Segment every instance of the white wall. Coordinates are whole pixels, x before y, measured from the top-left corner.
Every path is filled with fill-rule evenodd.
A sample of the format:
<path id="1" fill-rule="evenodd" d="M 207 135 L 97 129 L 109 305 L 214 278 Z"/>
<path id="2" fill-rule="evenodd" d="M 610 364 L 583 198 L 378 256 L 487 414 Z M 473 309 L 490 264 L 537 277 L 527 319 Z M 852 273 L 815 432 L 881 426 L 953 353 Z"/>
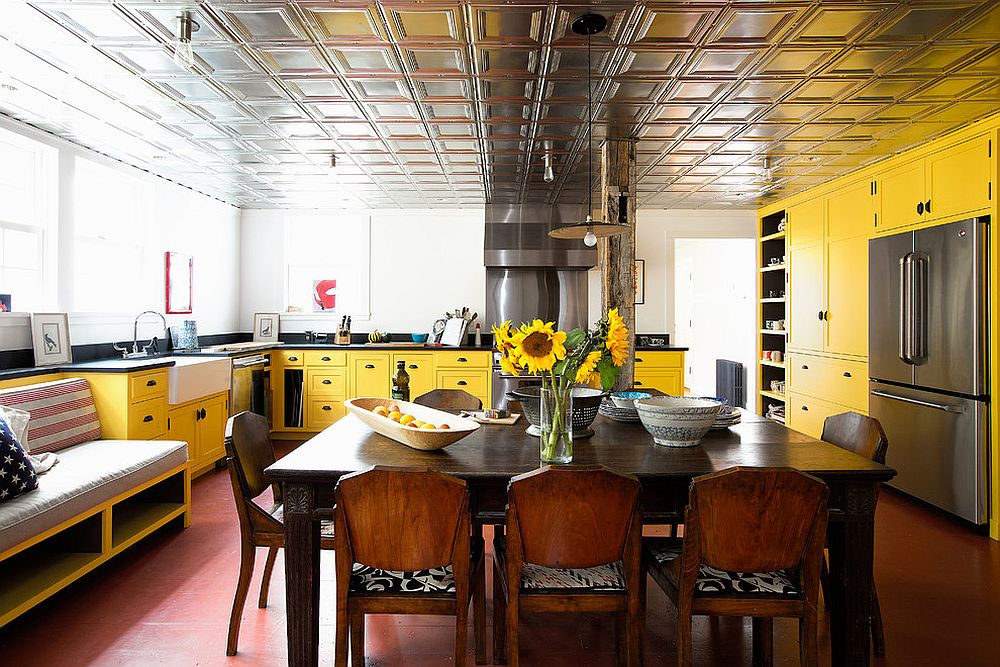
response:
<path id="1" fill-rule="evenodd" d="M 645 259 L 645 303 L 636 306 L 636 333 L 669 333 L 673 342 L 675 334 L 674 311 L 674 240 L 678 238 L 755 238 L 756 212 L 752 210 L 682 210 L 638 209 L 637 214 L 636 259 Z M 601 306 L 600 272 L 595 268 L 589 274 L 590 320 L 596 320 Z"/>
<path id="2" fill-rule="evenodd" d="M 282 313 L 281 332 L 333 331 L 342 314 L 352 314 L 354 332 L 366 332 L 375 329 L 393 332 L 426 332 L 434 320 L 443 316 L 446 310 L 466 305 L 483 316 L 485 311 L 484 212 L 481 207 L 463 210 L 445 209 L 377 210 L 359 212 L 371 217 L 370 279 L 371 283 L 371 317 L 367 320 L 355 313 L 312 314 Z M 285 271 L 284 260 L 285 224 L 297 216 L 329 215 L 333 235 L 341 210 L 305 210 L 287 211 L 246 208 L 243 212 L 241 284 L 243 288 L 240 310 L 243 330 L 251 331 L 254 312 L 282 312 L 285 305 Z"/>
<path id="3" fill-rule="evenodd" d="M 12 120 L 0 116 L 0 127 L 55 147 L 59 152 L 58 228 L 56 237 L 48 240 L 58 247 L 58 285 L 59 303 L 53 304 L 52 311 L 65 310 L 71 293 L 72 262 L 85 260 L 71 255 L 73 183 L 73 161 L 78 156 L 110 166 L 151 183 L 153 191 L 150 252 L 151 260 L 163 264 L 165 251 L 185 252 L 194 255 L 193 314 L 168 316 L 168 324 L 176 324 L 186 319 L 197 319 L 200 334 L 239 332 L 239 315 L 240 213 L 239 209 L 192 190 L 134 168 Z M 108 284 L 106 294 L 107 311 L 99 313 L 70 313 L 70 331 L 73 345 L 132 339 L 132 323 L 137 311 L 117 307 L 115 285 Z M 27 313 L 15 313 L 0 316 L 0 350 L 26 349 L 31 347 Z M 163 277 L 150 287 L 145 307 L 162 312 L 165 307 L 165 281 Z M 152 319 L 140 328 L 140 336 L 162 336 L 162 327 Z"/>

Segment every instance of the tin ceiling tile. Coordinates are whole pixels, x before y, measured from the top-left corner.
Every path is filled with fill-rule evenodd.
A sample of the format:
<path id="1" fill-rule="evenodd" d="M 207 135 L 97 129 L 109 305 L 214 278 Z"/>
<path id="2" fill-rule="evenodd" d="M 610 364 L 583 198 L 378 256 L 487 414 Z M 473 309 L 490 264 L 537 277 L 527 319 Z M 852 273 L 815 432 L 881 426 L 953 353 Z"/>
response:
<path id="1" fill-rule="evenodd" d="M 798 12 L 794 10 L 787 10 L 758 7 L 742 7 L 737 5 L 719 22 L 708 37 L 708 43 L 746 44 L 751 43 L 767 44 L 774 41 L 793 20 Z"/>
<path id="2" fill-rule="evenodd" d="M 693 9 L 689 10 L 682 9 L 653 10 L 645 16 L 640 29 L 640 36 L 637 41 L 642 44 L 651 43 L 666 43 L 693 44 L 697 42 L 700 36 L 709 25 L 714 14 L 711 10 L 698 11 Z"/>
<path id="3" fill-rule="evenodd" d="M 542 22 L 544 11 L 544 7 L 521 9 L 515 9 L 508 7 L 478 7 L 473 9 L 477 39 L 482 42 L 520 43 L 538 43 L 541 39 Z"/>
<path id="4" fill-rule="evenodd" d="M 390 25 L 397 40 L 402 42 L 416 41 L 437 43 L 448 40 L 460 40 L 462 25 L 457 8 L 444 10 L 432 9 L 426 10 L 407 9 L 389 11 Z"/>
<path id="5" fill-rule="evenodd" d="M 464 74 L 467 70 L 465 63 L 464 52 L 460 49 L 450 49 L 436 48 L 434 49 L 410 49 L 405 51 L 404 55 L 409 65 L 410 70 L 418 74 Z"/>
<path id="6" fill-rule="evenodd" d="M 973 3 L 951 3 L 943 6 L 926 6 L 916 5 L 900 7 L 895 16 L 868 36 L 869 40 L 896 42 L 904 41 L 923 42 L 950 28 L 952 24 L 968 12 Z"/>
<path id="7" fill-rule="evenodd" d="M 831 42 L 840 43 L 851 42 L 868 29 L 878 16 L 894 4 L 887 2 L 860 2 L 831 7 L 818 7 L 791 36 L 791 41 L 821 43 Z"/>
<path id="8" fill-rule="evenodd" d="M 837 53 L 837 49 L 827 49 L 779 48 L 771 51 L 755 68 L 754 74 L 758 76 L 764 75 L 805 77 L 812 74 L 829 62 Z"/>
<path id="9" fill-rule="evenodd" d="M 283 8 L 260 8 L 244 10 L 238 9 L 224 10 L 220 13 L 244 39 L 264 44 L 272 42 L 276 42 L 305 39 L 304 31 L 288 11 Z"/>
<path id="10" fill-rule="evenodd" d="M 338 8 L 318 5 L 306 9 L 306 13 L 319 30 L 320 37 L 324 40 L 358 42 L 382 40 L 383 36 L 379 27 L 379 21 L 370 10 L 354 8 Z"/>

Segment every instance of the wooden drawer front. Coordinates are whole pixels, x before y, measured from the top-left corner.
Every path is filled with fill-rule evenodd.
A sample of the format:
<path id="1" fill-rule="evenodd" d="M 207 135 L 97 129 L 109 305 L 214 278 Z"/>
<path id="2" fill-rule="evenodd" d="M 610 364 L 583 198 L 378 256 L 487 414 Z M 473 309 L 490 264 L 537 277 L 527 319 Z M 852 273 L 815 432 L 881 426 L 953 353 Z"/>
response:
<path id="1" fill-rule="evenodd" d="M 347 352 L 340 350 L 326 350 L 318 351 L 312 350 L 304 352 L 306 365 L 313 366 L 347 366 Z"/>
<path id="2" fill-rule="evenodd" d="M 636 351 L 635 356 L 635 360 L 636 368 L 649 369 L 647 370 L 657 369 L 682 368 L 684 363 L 684 351 L 643 351 Z"/>
<path id="3" fill-rule="evenodd" d="M 352 378 L 353 386 L 351 393 L 352 397 L 389 397 L 391 388 L 391 372 L 389 368 L 389 353 L 380 355 L 360 356 L 354 357 Z"/>
<path id="4" fill-rule="evenodd" d="M 322 430 L 342 417 L 346 414 L 346 408 L 341 400 L 310 400 L 307 405 L 306 424 L 306 428 L 310 430 Z"/>
<path id="5" fill-rule="evenodd" d="M 787 396 L 786 423 L 788 427 L 817 439 L 821 438 L 824 422 L 827 417 L 849 411 L 847 407 L 793 392 L 789 392 Z"/>
<path id="6" fill-rule="evenodd" d="M 162 397 L 149 400 L 130 404 L 127 431 L 129 439 L 146 440 L 152 440 L 167 432 L 167 407 L 166 402 Z"/>
<path id="7" fill-rule="evenodd" d="M 683 395 L 683 375 L 680 370 L 674 371 L 651 371 L 637 368 L 635 374 L 634 385 L 637 390 L 648 389 L 656 389 L 666 394 L 677 396 Z"/>
<path id="8" fill-rule="evenodd" d="M 304 363 L 304 352 L 300 350 L 283 350 L 278 353 L 283 365 L 286 366 L 302 366 Z"/>
<path id="9" fill-rule="evenodd" d="M 131 402 L 140 401 L 160 396 L 165 396 L 167 392 L 167 371 L 157 371 L 157 372 L 132 375 L 129 376 L 129 398 Z"/>
<path id="10" fill-rule="evenodd" d="M 335 369 L 327 370 L 307 370 L 309 395 L 336 396 L 343 398 L 347 396 L 347 374 L 346 369 Z"/>
<path id="11" fill-rule="evenodd" d="M 490 352 L 476 351 L 443 351 L 441 352 L 435 352 L 435 361 L 437 368 L 466 368 L 473 367 L 477 368 L 490 369 L 492 364 Z"/>
<path id="12" fill-rule="evenodd" d="M 490 381 L 490 372 L 474 370 L 466 371 L 448 371 L 437 371 L 437 388 L 454 389 L 460 389 L 479 397 L 487 396 Z"/>
<path id="13" fill-rule="evenodd" d="M 858 362 L 828 359 L 799 354 L 789 354 L 789 389 L 797 393 L 829 401 L 863 411 L 867 411 L 868 401 L 868 388 L 867 365 L 863 362 Z"/>

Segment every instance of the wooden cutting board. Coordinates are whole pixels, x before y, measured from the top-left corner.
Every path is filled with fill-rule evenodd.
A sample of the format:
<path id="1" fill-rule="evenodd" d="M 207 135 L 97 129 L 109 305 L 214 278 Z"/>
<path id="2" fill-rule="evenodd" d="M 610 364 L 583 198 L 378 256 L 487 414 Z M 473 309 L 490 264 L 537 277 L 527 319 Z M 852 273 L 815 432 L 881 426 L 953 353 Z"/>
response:
<path id="1" fill-rule="evenodd" d="M 376 343 L 366 342 L 365 346 L 382 347 L 427 347 L 427 343 L 403 342 Z"/>
<path id="2" fill-rule="evenodd" d="M 516 423 L 520 418 L 522 414 L 516 413 L 511 414 L 507 417 L 502 419 L 491 419 L 479 416 L 483 413 L 470 412 L 468 413 L 468 418 L 482 424 L 489 424 L 512 425 Z"/>

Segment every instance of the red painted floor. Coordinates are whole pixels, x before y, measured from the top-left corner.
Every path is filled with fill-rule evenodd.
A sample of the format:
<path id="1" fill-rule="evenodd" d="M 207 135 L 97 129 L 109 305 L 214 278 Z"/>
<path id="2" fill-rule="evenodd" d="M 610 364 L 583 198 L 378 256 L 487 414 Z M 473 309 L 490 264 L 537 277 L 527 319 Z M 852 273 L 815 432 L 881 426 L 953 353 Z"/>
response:
<path id="1" fill-rule="evenodd" d="M 224 656 L 227 624 L 238 567 L 238 527 L 227 473 L 219 470 L 195 480 L 193 492 L 194 516 L 190 529 L 162 531 L 0 630 L 1 663 L 16 666 L 147 665 L 285 665 L 283 570 L 280 557 L 274 575 L 269 608 L 256 609 L 256 578 L 244 616 L 238 657 Z M 875 664 L 917 666 L 1000 664 L 995 632 L 1000 628 L 1000 545 L 888 491 L 881 496 L 877 519 L 877 579 L 885 618 L 888 658 Z M 603 616 L 527 616 L 521 623 L 522 661 L 527 665 L 594 667 L 614 664 L 613 623 Z M 453 625 L 447 617 L 370 617 L 367 626 L 367 665 L 446 665 L 452 663 Z M 695 619 L 695 660 L 698 665 L 726 666 L 749 663 L 750 641 L 749 624 L 739 619 Z M 647 665 L 674 665 L 674 610 L 653 583 L 649 588 L 645 647 Z M 333 664 L 333 554 L 324 554 L 324 597 L 321 632 L 322 664 Z M 776 665 L 799 664 L 795 622 L 779 620 L 776 624 Z M 829 664 L 829 635 L 824 627 L 820 639 L 823 664 Z M 471 627 L 468 664 L 473 665 Z M 257 564 L 258 574 L 263 564 L 263 549 Z"/>

